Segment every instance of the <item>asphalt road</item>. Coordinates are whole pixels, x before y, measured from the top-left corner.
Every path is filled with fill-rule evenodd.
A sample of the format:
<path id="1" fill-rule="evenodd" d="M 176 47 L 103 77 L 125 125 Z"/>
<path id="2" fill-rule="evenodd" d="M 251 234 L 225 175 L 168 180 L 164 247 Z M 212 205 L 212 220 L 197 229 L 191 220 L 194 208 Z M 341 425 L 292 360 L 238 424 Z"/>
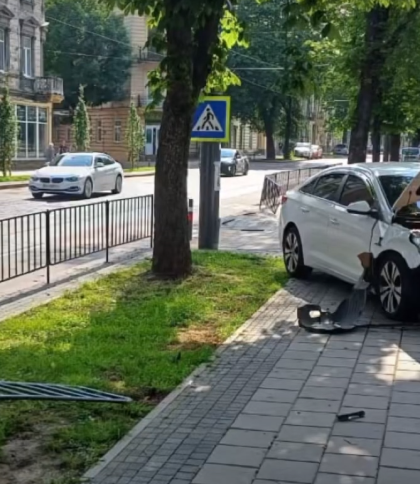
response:
<path id="1" fill-rule="evenodd" d="M 47 196 L 40 200 L 33 199 L 27 188 L 0 190 L 0 282 L 33 270 L 40 269 L 46 265 L 46 220 L 45 211 L 50 209 L 50 243 L 51 263 L 57 263 L 76 258 L 89 253 L 102 251 L 106 246 L 105 215 L 105 205 L 98 203 L 110 199 L 110 219 L 114 222 L 108 240 L 109 247 L 116 246 L 151 236 L 152 222 L 150 215 L 151 198 L 140 200 L 121 200 L 131 197 L 136 197 L 153 194 L 154 186 L 154 176 L 125 178 L 123 190 L 120 195 L 101 194 L 88 201 L 51 196 Z M 231 215 L 240 210 L 255 210 L 255 206 L 258 202 L 265 175 L 281 170 L 287 170 L 308 166 L 308 162 L 278 163 L 266 163 L 258 162 L 252 164 L 248 176 L 222 177 L 220 198 L 221 202 L 221 216 Z M 199 194 L 199 169 L 190 169 L 188 177 L 188 196 L 194 199 L 195 212 L 194 219 L 197 222 Z M 322 161 L 331 163 L 331 159 Z M 11 217 L 21 217 L 16 220 Z"/>

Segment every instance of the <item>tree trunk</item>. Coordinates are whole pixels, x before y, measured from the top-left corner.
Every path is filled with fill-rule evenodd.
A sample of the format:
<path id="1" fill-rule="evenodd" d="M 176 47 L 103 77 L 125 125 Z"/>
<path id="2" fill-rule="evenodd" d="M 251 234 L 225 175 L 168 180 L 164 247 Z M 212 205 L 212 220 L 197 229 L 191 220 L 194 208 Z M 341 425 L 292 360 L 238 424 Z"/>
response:
<path id="1" fill-rule="evenodd" d="M 285 111 L 286 117 L 285 129 L 284 154 L 284 160 L 291 160 L 291 146 L 292 124 L 292 99 L 290 96 L 287 101 L 287 106 Z"/>
<path id="2" fill-rule="evenodd" d="M 353 163 L 366 162 L 366 151 L 368 140 L 373 106 L 375 95 L 375 89 L 379 86 L 380 74 L 385 61 L 385 56 L 383 47 L 383 43 L 385 39 L 387 22 L 389 17 L 389 9 L 379 6 L 375 6 L 366 14 L 365 47 L 365 54 L 361 68 L 360 82 L 359 91 L 355 113 L 355 124 L 351 130 L 351 134 L 349 154 L 349 164 Z"/>
<path id="3" fill-rule="evenodd" d="M 266 142 L 266 158 L 269 160 L 275 160 L 276 158 L 276 154 L 273 130 L 271 126 L 266 126 L 265 130 Z"/>
<path id="4" fill-rule="evenodd" d="M 412 145 L 413 147 L 417 147 L 420 146 L 420 129 L 417 129 L 416 133 L 415 134 L 412 139 Z"/>
<path id="5" fill-rule="evenodd" d="M 373 132 L 372 133 L 372 161 L 375 162 L 380 162 L 380 158 L 381 152 L 380 154 L 381 142 L 381 135 L 380 131 L 374 128 Z"/>
<path id="6" fill-rule="evenodd" d="M 400 157 L 401 135 L 399 134 L 392 134 L 390 137 L 390 161 L 396 162 L 399 161 Z"/>
<path id="7" fill-rule="evenodd" d="M 383 158 L 383 162 L 389 162 L 390 160 L 390 136 L 388 135 L 386 135 L 384 141 L 384 149 Z"/>

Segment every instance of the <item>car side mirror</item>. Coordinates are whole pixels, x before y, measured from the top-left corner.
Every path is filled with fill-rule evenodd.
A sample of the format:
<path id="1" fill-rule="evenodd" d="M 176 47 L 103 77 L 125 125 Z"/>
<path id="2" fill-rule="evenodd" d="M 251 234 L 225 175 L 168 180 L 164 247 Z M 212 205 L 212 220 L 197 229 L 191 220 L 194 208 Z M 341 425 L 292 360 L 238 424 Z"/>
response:
<path id="1" fill-rule="evenodd" d="M 371 216 L 376 217 L 378 213 L 376 209 L 372 209 L 368 202 L 364 201 L 359 201 L 351 203 L 347 208 L 347 212 L 350 214 L 359 215 Z"/>
<path id="2" fill-rule="evenodd" d="M 105 166 L 103 162 L 97 161 L 95 164 L 95 168 L 100 168 Z"/>

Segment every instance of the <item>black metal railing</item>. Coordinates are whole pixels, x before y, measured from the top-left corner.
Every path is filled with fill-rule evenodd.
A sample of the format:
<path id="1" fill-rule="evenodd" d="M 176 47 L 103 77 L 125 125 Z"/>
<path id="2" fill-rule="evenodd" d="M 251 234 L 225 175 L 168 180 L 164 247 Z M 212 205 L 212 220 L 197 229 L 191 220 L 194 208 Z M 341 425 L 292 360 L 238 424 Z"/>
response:
<path id="1" fill-rule="evenodd" d="M 152 244 L 154 219 L 153 195 L 142 196 L 61 208 L 0 220 L 0 283 L 43 269 L 47 269 L 47 283 L 50 283 L 50 267 L 59 264 L 104 251 L 106 262 L 109 262 L 109 250 L 115 247 L 150 238 L 150 248 Z"/>
<path id="2" fill-rule="evenodd" d="M 336 164 L 312 166 L 311 167 L 291 170 L 286 170 L 271 174 L 265 176 L 260 201 L 260 209 L 264 208 L 268 208 L 275 214 L 281 204 L 281 198 L 287 191 L 299 185 L 312 176 L 324 170 L 333 166 L 337 166 Z"/>

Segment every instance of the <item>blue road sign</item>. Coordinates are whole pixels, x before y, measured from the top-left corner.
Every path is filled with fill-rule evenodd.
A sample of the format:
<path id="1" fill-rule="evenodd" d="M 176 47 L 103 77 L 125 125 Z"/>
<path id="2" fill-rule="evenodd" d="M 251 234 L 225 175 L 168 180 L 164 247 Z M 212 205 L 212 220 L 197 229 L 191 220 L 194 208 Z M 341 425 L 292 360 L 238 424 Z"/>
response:
<path id="1" fill-rule="evenodd" d="M 191 141 L 210 142 L 219 142 L 228 143 L 230 140 L 230 96 L 209 96 L 203 98 L 198 106 L 194 115 Z"/>

